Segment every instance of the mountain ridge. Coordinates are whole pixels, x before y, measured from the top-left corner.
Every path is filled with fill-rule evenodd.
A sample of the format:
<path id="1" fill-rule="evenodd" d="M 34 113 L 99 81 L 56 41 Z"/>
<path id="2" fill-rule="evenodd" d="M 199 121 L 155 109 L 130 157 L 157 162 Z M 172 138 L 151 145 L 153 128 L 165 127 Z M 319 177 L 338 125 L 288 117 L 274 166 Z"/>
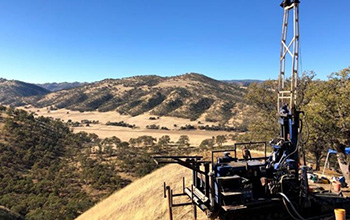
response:
<path id="1" fill-rule="evenodd" d="M 36 83 L 35 85 L 39 86 L 40 87 L 44 88 L 52 92 L 73 88 L 82 86 L 88 83 L 84 82 L 79 82 L 75 81 L 77 82 L 61 82 L 43 83 Z"/>
<path id="2" fill-rule="evenodd" d="M 246 87 L 253 83 L 260 83 L 264 82 L 264 80 L 250 79 L 244 79 L 240 80 L 222 80 L 223 82 L 228 83 L 232 83 L 237 84 L 241 86 L 246 86 Z"/>
<path id="3" fill-rule="evenodd" d="M 254 80 L 234 81 L 220 81 L 198 73 L 188 73 L 180 75 L 167 77 L 153 75 L 148 75 L 134 76 L 118 79 L 107 78 L 100 81 L 89 83 L 47 83 L 45 88 L 58 91 L 50 91 L 46 89 L 42 89 L 36 85 L 17 81 L 17 84 L 25 85 L 28 89 L 23 91 L 31 91 L 30 89 L 34 87 L 42 92 L 14 93 L 11 95 L 4 95 L 9 93 L 3 91 L 0 101 L 3 104 L 10 104 L 16 106 L 30 105 L 36 107 L 47 107 L 52 110 L 65 108 L 70 110 L 85 111 L 98 111 L 102 112 L 113 111 L 133 116 L 148 113 L 160 116 L 168 116 L 184 118 L 194 120 L 199 119 L 212 122 L 219 122 L 224 124 L 234 117 L 242 106 L 237 104 L 245 104 L 244 96 L 246 92 L 245 83 L 257 82 Z M 9 80 L 2 79 L 0 83 L 5 82 L 10 82 Z M 67 86 L 69 88 L 58 90 L 63 86 Z"/>
<path id="4" fill-rule="evenodd" d="M 119 79 L 106 79 L 93 83 L 89 83 L 79 87 L 53 92 L 44 96 L 39 96 L 26 98 L 27 103 L 37 107 L 41 107 L 64 108 L 72 110 L 85 111 L 93 111 L 97 110 L 102 112 L 111 111 L 116 111 L 120 113 L 135 116 L 148 112 L 160 116 L 171 116 L 184 118 L 188 118 L 194 120 L 202 116 L 209 121 L 218 121 L 227 122 L 234 114 L 234 109 L 238 103 L 244 102 L 243 97 L 245 93 L 244 89 L 235 84 L 229 84 L 213 79 L 201 74 L 193 73 L 186 74 L 170 77 L 163 77 L 154 75 L 140 76 L 135 76 Z"/>
<path id="5" fill-rule="evenodd" d="M 34 96 L 39 96 L 47 94 L 51 92 L 47 90 L 34 84 L 24 82 L 16 80 L 9 80 L 2 78 L 0 78 L 0 103 L 5 104 L 18 105 L 22 105 L 26 103 L 24 100 L 25 97 Z"/>

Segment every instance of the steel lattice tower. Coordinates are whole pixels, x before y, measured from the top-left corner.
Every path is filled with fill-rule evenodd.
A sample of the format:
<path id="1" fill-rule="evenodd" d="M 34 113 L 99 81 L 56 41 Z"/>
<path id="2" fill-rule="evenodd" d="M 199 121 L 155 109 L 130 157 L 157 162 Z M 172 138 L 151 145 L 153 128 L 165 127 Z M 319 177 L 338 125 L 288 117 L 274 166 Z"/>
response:
<path id="1" fill-rule="evenodd" d="M 299 53 L 299 0 L 286 0 L 280 5 L 283 9 L 283 13 L 282 35 L 281 40 L 280 63 L 280 69 L 278 87 L 278 111 L 280 111 L 281 106 L 285 104 L 289 104 L 289 109 L 294 109 L 296 104 L 297 92 L 296 90 L 298 81 Z M 291 71 L 290 75 L 286 75 L 286 61 L 291 63 Z M 288 42 L 288 31 L 290 28 L 293 32 L 293 38 Z M 286 77 L 290 77 L 290 87 L 287 88 Z M 293 16 L 293 27 L 289 24 L 290 16 Z"/>

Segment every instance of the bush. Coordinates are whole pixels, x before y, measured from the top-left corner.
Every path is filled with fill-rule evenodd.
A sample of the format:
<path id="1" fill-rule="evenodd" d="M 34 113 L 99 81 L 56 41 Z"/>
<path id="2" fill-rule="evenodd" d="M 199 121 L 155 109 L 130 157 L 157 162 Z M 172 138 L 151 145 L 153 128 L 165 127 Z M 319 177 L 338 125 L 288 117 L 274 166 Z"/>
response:
<path id="1" fill-rule="evenodd" d="M 159 125 L 151 124 L 153 125 L 147 125 L 146 128 L 149 129 L 153 129 L 158 130 L 159 129 Z"/>
<path id="2" fill-rule="evenodd" d="M 127 123 L 123 121 L 117 122 L 111 122 L 109 121 L 105 124 L 108 126 L 118 126 L 122 127 L 135 128 L 135 124 L 132 125 Z"/>
<path id="3" fill-rule="evenodd" d="M 206 139 L 202 141 L 199 147 L 202 149 L 204 149 L 213 148 L 214 144 L 214 140 L 212 139 Z"/>

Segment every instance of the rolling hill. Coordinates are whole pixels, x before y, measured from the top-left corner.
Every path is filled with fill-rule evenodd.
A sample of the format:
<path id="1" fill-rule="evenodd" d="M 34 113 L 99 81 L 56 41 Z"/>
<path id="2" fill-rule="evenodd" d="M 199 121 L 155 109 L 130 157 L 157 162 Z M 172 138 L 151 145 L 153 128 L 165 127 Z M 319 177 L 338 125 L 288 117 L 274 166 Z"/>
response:
<path id="1" fill-rule="evenodd" d="M 25 101 L 37 107 L 44 107 L 51 106 L 55 108 L 66 108 L 71 110 L 88 111 L 97 110 L 101 112 L 112 111 L 117 111 L 122 114 L 126 114 L 134 116 L 148 112 L 155 115 L 180 117 L 194 120 L 202 117 L 204 120 L 216 122 L 225 122 L 232 118 L 238 103 L 242 103 L 245 90 L 234 84 L 230 84 L 215 80 L 200 74 L 192 73 L 171 77 L 149 76 L 138 76 L 120 79 L 106 79 L 98 82 L 87 84 L 83 86 L 55 92 L 42 96 L 29 97 Z"/>
<path id="2" fill-rule="evenodd" d="M 182 177 L 185 177 L 187 182 L 186 185 L 190 185 L 191 171 L 179 165 L 174 164 L 163 167 L 132 183 L 126 187 L 116 192 L 87 211 L 77 218 L 76 220 L 108 220 L 112 219 L 125 220 L 159 220 L 168 219 L 167 205 L 167 201 L 163 196 L 163 182 L 165 181 L 171 186 L 175 193 L 181 192 L 182 188 Z M 192 206 L 188 206 L 184 207 L 177 207 L 173 209 L 174 219 L 193 219 L 193 210 Z M 198 210 L 198 219 L 201 220 L 207 219 L 204 213 Z M 185 200 L 176 199 L 175 203 L 184 202 L 188 202 L 185 198 L 181 198 Z"/>
<path id="3" fill-rule="evenodd" d="M 8 80 L 1 78 L 0 79 L 0 103 L 5 104 L 18 105 L 22 105 L 27 103 L 23 100 L 24 97 L 35 96 L 39 96 L 48 94 L 50 91 L 36 85 L 19 81 L 15 80 Z"/>

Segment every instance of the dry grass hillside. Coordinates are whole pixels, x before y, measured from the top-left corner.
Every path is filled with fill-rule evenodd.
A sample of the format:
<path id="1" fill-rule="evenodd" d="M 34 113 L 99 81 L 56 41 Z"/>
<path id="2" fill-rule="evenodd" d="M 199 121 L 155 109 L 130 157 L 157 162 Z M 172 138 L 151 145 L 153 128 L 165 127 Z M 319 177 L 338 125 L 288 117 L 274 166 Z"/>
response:
<path id="1" fill-rule="evenodd" d="M 24 97 L 45 95 L 49 93 L 49 91 L 41 87 L 37 86 L 33 84 L 23 82 L 15 80 L 8 80 L 0 78 L 0 103 L 4 104 L 21 105 L 26 103 L 23 99 Z"/>
<path id="2" fill-rule="evenodd" d="M 182 177 L 186 177 L 186 185 L 190 185 L 191 171 L 179 165 L 174 164 L 165 166 L 146 176 L 132 183 L 126 187 L 118 191 L 99 203 L 77 218 L 76 220 L 134 220 L 161 220 L 168 219 L 167 204 L 167 200 L 163 198 L 163 182 L 166 181 L 174 190 L 174 192 L 181 192 L 182 188 Z M 192 206 L 188 206 L 184 207 L 174 207 L 174 219 L 193 219 L 193 211 Z M 198 219 L 201 220 L 207 219 L 204 213 L 198 210 Z M 174 200 L 175 204 L 180 201 Z"/>
<path id="3" fill-rule="evenodd" d="M 186 186 L 191 186 L 192 171 L 177 164 L 172 164 L 161 168 L 146 176 L 135 181 L 126 187 L 116 192 L 93 207 L 78 217 L 76 220 L 164 220 L 168 219 L 167 200 L 163 196 L 163 182 L 166 182 L 172 188 L 174 193 L 182 193 L 182 177 L 186 177 Z M 186 206 L 184 207 L 177 207 L 173 208 L 174 219 L 189 220 L 193 219 L 193 206 Z M 198 216 L 197 220 L 206 220 L 208 219 L 205 214 L 201 210 L 197 209 Z M 251 152 L 253 157 L 260 157 L 265 154 L 261 151 L 252 150 Z M 174 198 L 174 204 L 181 202 L 189 202 L 188 198 Z M 209 160 L 211 156 L 210 150 L 201 154 L 205 160 Z M 237 152 L 238 158 L 242 158 L 240 148 Z"/>
<path id="4" fill-rule="evenodd" d="M 44 107 L 51 106 L 59 109 L 64 108 L 72 110 L 85 111 L 97 111 L 101 112 L 114 111 L 124 114 L 135 116 L 146 113 L 161 116 L 169 116 L 185 118 L 194 120 L 204 115 L 204 120 L 225 123 L 237 113 L 234 109 L 238 104 L 243 102 L 243 97 L 246 91 L 235 84 L 230 84 L 215 80 L 200 74 L 191 73 L 172 77 L 148 76 L 138 76 L 120 79 L 108 79 L 78 87 L 51 93 L 43 97 L 37 96 L 26 99 L 26 101 L 36 107 Z"/>

